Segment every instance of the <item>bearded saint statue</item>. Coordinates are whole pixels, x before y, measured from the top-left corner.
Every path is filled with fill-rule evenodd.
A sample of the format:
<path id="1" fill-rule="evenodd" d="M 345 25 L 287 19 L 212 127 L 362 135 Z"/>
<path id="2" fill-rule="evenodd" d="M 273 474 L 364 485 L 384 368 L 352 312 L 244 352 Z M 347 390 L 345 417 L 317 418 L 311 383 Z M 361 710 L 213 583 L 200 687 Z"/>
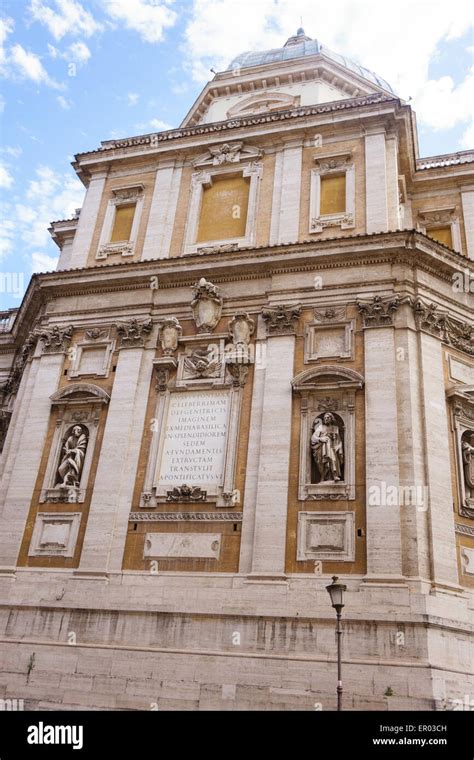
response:
<path id="1" fill-rule="evenodd" d="M 339 428 L 332 413 L 328 412 L 321 417 L 317 417 L 314 421 L 313 432 L 311 439 L 311 447 L 314 460 L 318 470 L 321 482 L 326 481 L 340 481 L 342 478 L 342 471 L 344 458 L 343 449 L 343 445 L 340 434 Z"/>
<path id="2" fill-rule="evenodd" d="M 56 485 L 65 486 L 79 486 L 88 442 L 88 438 L 85 430 L 79 425 L 75 425 L 72 429 L 63 446 L 61 454 L 61 459 L 57 473 L 57 481 Z"/>

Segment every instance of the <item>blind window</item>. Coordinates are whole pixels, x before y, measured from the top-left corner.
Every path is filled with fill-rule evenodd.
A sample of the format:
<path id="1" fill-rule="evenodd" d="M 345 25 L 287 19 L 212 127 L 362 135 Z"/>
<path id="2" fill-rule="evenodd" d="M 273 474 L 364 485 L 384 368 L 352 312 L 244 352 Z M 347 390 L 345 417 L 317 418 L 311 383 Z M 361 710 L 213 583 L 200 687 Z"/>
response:
<path id="1" fill-rule="evenodd" d="M 136 204 L 131 204 L 127 205 L 121 205 L 116 207 L 115 214 L 114 223 L 110 242 L 114 243 L 116 242 L 129 241 L 131 233 L 136 206 Z"/>
<path id="2" fill-rule="evenodd" d="M 325 176 L 321 177 L 320 203 L 320 216 L 329 215 L 346 212 L 346 174 L 337 176 Z"/>

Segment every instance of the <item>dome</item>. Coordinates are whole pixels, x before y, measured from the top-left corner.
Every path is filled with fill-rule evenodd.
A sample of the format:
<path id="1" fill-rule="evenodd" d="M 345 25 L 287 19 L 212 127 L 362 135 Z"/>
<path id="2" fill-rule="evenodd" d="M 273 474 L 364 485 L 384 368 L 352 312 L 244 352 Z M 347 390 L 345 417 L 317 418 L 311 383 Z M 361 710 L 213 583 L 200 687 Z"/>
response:
<path id="1" fill-rule="evenodd" d="M 389 83 L 375 73 L 363 67 L 357 63 L 333 51 L 319 43 L 318 39 L 312 39 L 305 34 L 304 30 L 300 26 L 296 35 L 289 38 L 283 47 L 262 51 L 248 51 L 240 54 L 228 66 L 227 71 L 276 63 L 321 54 L 380 87 L 395 94 L 395 92 Z"/>

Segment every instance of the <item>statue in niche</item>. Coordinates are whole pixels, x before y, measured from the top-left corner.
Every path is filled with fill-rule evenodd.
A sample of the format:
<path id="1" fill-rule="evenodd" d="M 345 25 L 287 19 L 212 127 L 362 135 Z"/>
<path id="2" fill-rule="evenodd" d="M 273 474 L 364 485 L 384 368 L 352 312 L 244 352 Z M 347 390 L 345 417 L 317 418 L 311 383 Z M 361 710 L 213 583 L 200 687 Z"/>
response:
<path id="1" fill-rule="evenodd" d="M 84 463 L 85 455 L 88 443 L 88 429 L 80 425 L 75 425 L 67 431 L 64 443 L 61 452 L 61 456 L 57 474 L 56 486 L 70 486 L 79 487 Z"/>
<path id="2" fill-rule="evenodd" d="M 466 431 L 462 437 L 461 445 L 462 453 L 464 476 L 466 494 L 468 501 L 474 500 L 474 431 Z"/>
<path id="3" fill-rule="evenodd" d="M 342 419 L 338 425 L 337 417 L 331 412 L 326 412 L 314 419 L 313 430 L 311 438 L 311 449 L 317 472 L 317 482 L 337 482 L 344 480 L 344 453 L 343 440 L 341 434 L 343 426 Z"/>

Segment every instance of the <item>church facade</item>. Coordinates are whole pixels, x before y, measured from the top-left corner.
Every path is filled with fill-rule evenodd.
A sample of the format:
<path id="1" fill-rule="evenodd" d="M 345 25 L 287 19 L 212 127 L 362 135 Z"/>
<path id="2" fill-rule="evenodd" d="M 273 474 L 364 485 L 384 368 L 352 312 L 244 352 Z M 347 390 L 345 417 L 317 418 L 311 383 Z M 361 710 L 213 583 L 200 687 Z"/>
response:
<path id="1" fill-rule="evenodd" d="M 2 699 L 24 699 L 26 709 L 335 710 L 336 701 L 335 617 L 326 589 L 333 575 L 346 583 L 342 655 L 345 710 L 474 709 L 472 622 L 474 579 L 474 151 L 419 158 L 415 115 L 382 78 L 299 32 L 280 49 L 241 55 L 206 86 L 177 130 L 103 142 L 99 149 L 77 155 L 73 166 L 88 190 L 78 217 L 51 223 L 51 234 L 61 250 L 57 272 L 33 275 L 19 311 L 4 314 L 0 335 L 1 431 L 0 552 Z"/>

